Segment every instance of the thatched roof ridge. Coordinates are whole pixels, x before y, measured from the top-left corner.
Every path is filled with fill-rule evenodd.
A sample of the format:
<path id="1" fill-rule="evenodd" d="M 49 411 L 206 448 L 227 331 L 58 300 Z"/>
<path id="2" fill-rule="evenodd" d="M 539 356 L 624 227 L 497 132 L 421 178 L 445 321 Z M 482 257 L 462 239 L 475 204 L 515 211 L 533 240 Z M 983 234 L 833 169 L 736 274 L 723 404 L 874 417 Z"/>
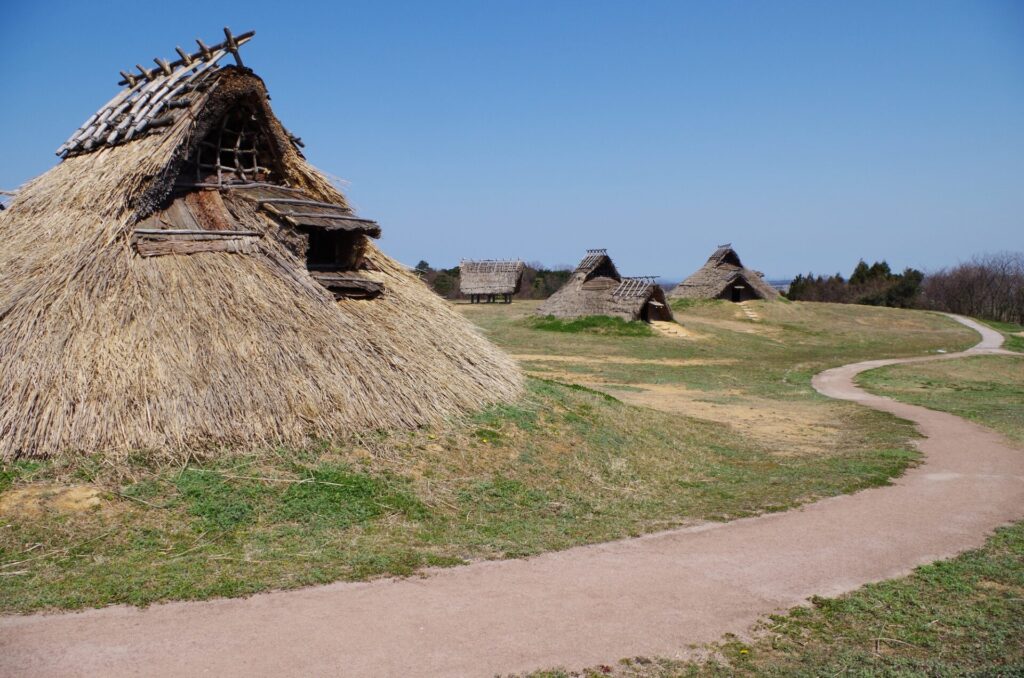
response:
<path id="1" fill-rule="evenodd" d="M 739 268 L 744 268 L 737 252 L 732 248 L 731 243 L 719 245 L 706 262 L 715 265 L 725 264 L 735 266 Z"/>
<path id="2" fill-rule="evenodd" d="M 137 74 L 121 71 L 123 79 L 119 84 L 128 86 L 88 118 L 55 152 L 62 158 L 124 143 L 164 130 L 181 117 L 180 110 L 189 106 L 195 91 L 203 88 L 205 84 L 219 69 L 219 61 L 232 53 L 238 66 L 242 65 L 238 50 L 256 34 L 253 30 L 234 37 L 229 28 L 224 28 L 225 40 L 210 47 L 198 40 L 199 51 L 189 54 L 177 47 L 179 58 L 171 62 L 159 58 L 153 59 L 159 68 L 146 69 L 139 65 Z"/>
<path id="3" fill-rule="evenodd" d="M 668 293 L 668 299 L 681 298 L 706 299 L 729 298 L 734 286 L 739 285 L 749 292 L 750 297 L 764 299 L 776 299 L 780 293 L 765 281 L 759 272 L 748 269 L 743 266 L 738 254 L 729 244 L 718 246 L 704 265 Z"/>
<path id="4" fill-rule="evenodd" d="M 462 294 L 470 295 L 513 294 L 517 293 L 520 289 L 525 263 L 519 260 L 461 260 L 460 265 L 460 290 Z"/>
<path id="5" fill-rule="evenodd" d="M 490 403 L 516 398 L 523 382 L 517 366 L 409 271 L 365 240 L 366 269 L 358 276 L 387 290 L 375 300 L 335 299 L 280 237 L 278 222 L 231 191 L 221 191 L 241 231 L 256 233 L 240 251 L 202 251 L 196 254 L 144 257 L 132 246 L 133 231 L 143 219 L 163 208 L 186 163 L 218 118 L 240 101 L 251 107 L 269 141 L 277 180 L 315 200 L 347 211 L 345 199 L 323 175 L 306 163 L 269 107 L 264 83 L 246 68 L 219 68 L 196 90 L 173 123 L 150 135 L 72 155 L 23 187 L 0 216 L 0 383 L 0 459 L 98 452 L 114 458 L 142 448 L 162 457 L 184 458 L 200 449 L 268 444 L 300 445 L 314 437 L 331 437 L 367 430 L 424 425 Z"/>
<path id="6" fill-rule="evenodd" d="M 597 269 L 602 266 L 610 266 L 614 273 L 614 277 L 618 276 L 611 259 L 608 255 L 606 249 L 588 249 L 585 255 L 574 270 L 576 274 L 590 275 Z"/>

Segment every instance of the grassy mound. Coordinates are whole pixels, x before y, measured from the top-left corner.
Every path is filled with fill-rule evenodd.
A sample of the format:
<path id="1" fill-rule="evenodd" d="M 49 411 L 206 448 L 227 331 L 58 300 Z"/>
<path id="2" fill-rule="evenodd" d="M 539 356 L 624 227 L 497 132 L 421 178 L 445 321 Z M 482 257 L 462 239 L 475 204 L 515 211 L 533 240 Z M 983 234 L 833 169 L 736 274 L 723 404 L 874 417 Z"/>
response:
<path id="1" fill-rule="evenodd" d="M 904 444 L 910 427 L 886 428 L 881 417 L 862 423 L 841 449 L 817 455 L 779 456 L 763 446 L 735 438 L 716 424 L 630 406 L 589 389 L 532 379 L 527 397 L 514 406 L 495 407 L 446 427 L 298 449 L 267 450 L 236 457 L 196 461 L 183 468 L 150 466 L 142 455 L 130 465 L 115 469 L 103 463 L 65 467 L 39 462 L 8 465 L 0 476 L 0 573 L 0 610 L 8 612 L 242 595 L 264 590 L 412 572 L 424 566 L 453 565 L 480 558 L 508 558 L 645 533 L 702 520 L 724 520 L 786 508 L 820 497 L 887 482 L 914 458 Z M 59 504 L 66 487 L 98 489 L 94 504 L 72 511 Z"/>

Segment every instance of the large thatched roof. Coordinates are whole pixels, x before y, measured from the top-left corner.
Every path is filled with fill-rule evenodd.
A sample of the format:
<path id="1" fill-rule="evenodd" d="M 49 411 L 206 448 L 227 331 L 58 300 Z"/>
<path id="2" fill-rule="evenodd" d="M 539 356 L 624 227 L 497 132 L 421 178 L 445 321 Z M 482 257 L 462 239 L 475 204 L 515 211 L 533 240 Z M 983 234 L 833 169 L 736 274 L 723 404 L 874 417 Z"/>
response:
<path id="1" fill-rule="evenodd" d="M 702 267 L 669 292 L 668 298 L 713 299 L 717 298 L 741 301 L 751 299 L 776 299 L 780 293 L 765 281 L 761 273 L 745 268 L 735 250 L 728 244 L 719 246 Z"/>
<path id="2" fill-rule="evenodd" d="M 463 295 L 483 295 L 514 294 L 519 292 L 525 266 L 524 262 L 517 260 L 461 260 L 460 265 L 460 290 Z"/>
<path id="3" fill-rule="evenodd" d="M 655 283 L 653 277 L 627 278 L 622 277 L 605 249 L 590 249 L 586 254 L 565 284 L 538 308 L 537 314 L 566 318 L 599 315 L 619 317 L 628 320 L 671 320 L 672 316 L 661 287 Z"/>
<path id="4" fill-rule="evenodd" d="M 229 40 L 137 77 L 60 149 L 64 161 L 22 188 L 0 217 L 0 452 L 2 458 L 97 452 L 115 456 L 137 448 L 165 456 L 183 454 L 186 448 L 288 443 L 371 429 L 416 426 L 518 395 L 522 379 L 515 364 L 403 267 L 380 252 L 370 239 L 380 234 L 376 224 L 353 214 L 342 195 L 301 156 L 296 141 L 273 116 L 262 80 L 240 65 L 219 67 L 215 60 L 238 47 Z"/>

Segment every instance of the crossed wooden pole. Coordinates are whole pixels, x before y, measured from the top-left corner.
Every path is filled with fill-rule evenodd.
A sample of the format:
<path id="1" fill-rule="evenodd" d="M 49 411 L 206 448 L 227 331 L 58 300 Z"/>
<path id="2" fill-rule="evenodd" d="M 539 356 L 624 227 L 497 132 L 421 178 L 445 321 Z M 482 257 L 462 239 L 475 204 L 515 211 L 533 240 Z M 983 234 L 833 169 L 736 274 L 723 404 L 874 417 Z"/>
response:
<path id="1" fill-rule="evenodd" d="M 247 31 L 237 36 L 233 35 L 228 27 L 224 27 L 225 41 L 208 47 L 202 40 L 196 39 L 199 50 L 191 54 L 186 52 L 179 46 L 175 48 L 180 58 L 170 63 L 159 57 L 153 60 L 159 68 L 153 69 L 146 69 L 141 64 L 136 64 L 139 73 L 135 74 L 125 71 L 120 71 L 122 79 L 118 84 L 133 87 L 141 80 L 151 81 L 160 75 L 169 76 L 177 68 L 181 66 L 190 66 L 197 61 L 209 61 L 218 50 L 226 50 L 231 53 L 239 67 L 245 67 L 237 48 L 247 42 L 255 35 L 255 31 Z"/>

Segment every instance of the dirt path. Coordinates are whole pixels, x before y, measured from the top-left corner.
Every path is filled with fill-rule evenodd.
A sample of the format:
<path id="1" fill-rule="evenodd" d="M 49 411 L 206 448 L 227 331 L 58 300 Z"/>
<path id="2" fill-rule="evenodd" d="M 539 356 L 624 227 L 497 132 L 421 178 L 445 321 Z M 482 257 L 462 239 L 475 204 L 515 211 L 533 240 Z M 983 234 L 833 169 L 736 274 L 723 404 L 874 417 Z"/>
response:
<path id="1" fill-rule="evenodd" d="M 750 306 L 748 302 L 741 302 L 738 304 L 747 319 L 758 323 L 761 319 L 760 315 Z"/>
<path id="2" fill-rule="evenodd" d="M 862 393 L 850 381 L 859 370 L 900 361 L 878 361 L 829 370 L 815 378 L 815 386 L 828 395 L 857 401 L 918 422 L 927 439 L 920 442 L 926 461 L 890 486 L 823 500 L 800 509 L 722 524 L 711 524 L 512 561 L 488 562 L 430 573 L 429 577 L 327 586 L 228 600 L 160 605 L 144 610 L 120 607 L 71 614 L 0 618 L 0 675 L 37 676 L 282 676 L 307 675 L 384 676 L 480 676 L 557 666 L 580 667 L 637 655 L 675 656 L 688 644 L 717 640 L 725 632 L 743 633 L 761 615 L 803 603 L 811 594 L 836 595 L 870 582 L 903 575 L 916 566 L 981 545 L 993 527 L 1024 517 L 1024 452 L 991 431 L 958 418 Z M 989 352 L 999 346 L 999 335 L 967 321 L 985 337 L 970 353 Z"/>
<path id="3" fill-rule="evenodd" d="M 705 337 L 684 327 L 676 321 L 651 321 L 650 326 L 659 334 L 673 338 L 692 340 L 697 340 L 704 339 Z"/>

